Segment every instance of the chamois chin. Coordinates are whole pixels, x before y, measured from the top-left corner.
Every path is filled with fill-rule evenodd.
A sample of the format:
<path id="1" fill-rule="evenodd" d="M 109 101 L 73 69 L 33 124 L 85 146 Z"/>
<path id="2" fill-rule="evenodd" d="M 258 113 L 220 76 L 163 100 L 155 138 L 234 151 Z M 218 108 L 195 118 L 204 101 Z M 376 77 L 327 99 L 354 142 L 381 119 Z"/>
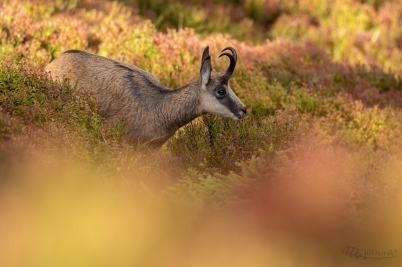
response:
<path id="1" fill-rule="evenodd" d="M 221 56 L 227 56 L 230 60 L 230 64 L 225 73 L 213 73 L 211 63 L 208 45 L 204 50 L 201 60 L 200 75 L 189 83 L 175 90 L 169 90 L 162 86 L 158 80 L 149 73 L 133 65 L 119 62 L 114 60 L 79 50 L 69 50 L 46 66 L 45 71 L 50 73 L 52 80 L 60 80 L 69 79 L 72 84 L 77 84 L 77 88 L 86 91 L 93 91 L 96 95 L 99 103 L 101 115 L 113 123 L 117 119 L 125 122 L 129 138 L 135 143 L 147 142 L 154 147 L 159 147 L 174 134 L 177 130 L 197 117 L 206 114 L 215 114 L 235 120 L 243 118 L 246 114 L 246 108 L 229 86 L 229 80 L 235 68 L 237 60 L 237 54 L 234 48 L 228 47 L 222 50 Z"/>

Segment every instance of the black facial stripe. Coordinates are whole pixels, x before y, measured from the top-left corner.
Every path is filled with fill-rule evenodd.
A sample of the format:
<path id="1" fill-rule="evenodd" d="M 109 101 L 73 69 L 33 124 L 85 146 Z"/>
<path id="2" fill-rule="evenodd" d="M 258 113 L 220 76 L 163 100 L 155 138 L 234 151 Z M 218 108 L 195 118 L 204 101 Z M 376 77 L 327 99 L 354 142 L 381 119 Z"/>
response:
<path id="1" fill-rule="evenodd" d="M 227 97 L 226 97 L 222 99 L 218 99 L 221 103 L 227 107 L 231 112 L 237 116 L 237 114 L 240 109 L 236 102 L 230 97 L 229 92 L 228 93 Z"/>

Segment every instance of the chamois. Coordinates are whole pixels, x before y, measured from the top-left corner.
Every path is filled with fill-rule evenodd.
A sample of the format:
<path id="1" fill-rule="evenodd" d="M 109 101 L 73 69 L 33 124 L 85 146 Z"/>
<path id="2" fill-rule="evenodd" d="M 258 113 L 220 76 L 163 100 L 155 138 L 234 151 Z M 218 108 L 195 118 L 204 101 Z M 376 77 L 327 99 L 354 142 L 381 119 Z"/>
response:
<path id="1" fill-rule="evenodd" d="M 219 57 L 226 56 L 230 59 L 230 64 L 225 73 L 213 73 L 208 45 L 203 52 L 201 63 L 200 75 L 189 83 L 175 90 L 167 89 L 161 85 L 159 81 L 149 73 L 133 65 L 119 62 L 111 59 L 79 50 L 69 50 L 46 66 L 45 71 L 50 73 L 52 79 L 61 81 L 67 78 L 79 89 L 86 91 L 93 91 L 97 98 L 100 109 L 100 114 L 113 123 L 117 119 L 123 120 L 126 125 L 129 139 L 135 143 L 147 142 L 154 147 L 159 147 L 174 134 L 177 130 L 197 117 L 207 113 L 215 114 L 237 120 L 243 118 L 246 114 L 246 108 L 229 86 L 229 80 L 235 68 L 237 60 L 237 54 L 234 48 L 230 47 L 223 49 Z M 226 52 L 228 49 L 231 53 Z"/>

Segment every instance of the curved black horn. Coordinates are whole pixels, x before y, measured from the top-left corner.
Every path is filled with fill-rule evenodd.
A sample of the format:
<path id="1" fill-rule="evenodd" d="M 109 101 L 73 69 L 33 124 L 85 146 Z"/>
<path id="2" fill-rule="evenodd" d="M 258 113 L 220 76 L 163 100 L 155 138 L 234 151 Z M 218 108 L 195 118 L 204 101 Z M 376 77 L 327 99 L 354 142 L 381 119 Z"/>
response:
<path id="1" fill-rule="evenodd" d="M 236 50 L 232 47 L 228 47 L 224 48 L 221 52 L 223 52 L 227 50 L 230 50 L 231 51 L 236 62 L 237 62 L 237 55 Z"/>
<path id="2" fill-rule="evenodd" d="M 235 68 L 237 60 L 237 54 L 234 48 L 230 47 L 225 47 L 227 48 L 223 49 L 221 54 L 219 57 L 226 55 L 230 60 L 230 64 L 223 77 L 224 77 L 225 80 L 229 80 Z M 224 52 L 224 51 L 229 50 L 232 52 L 232 54 Z"/>

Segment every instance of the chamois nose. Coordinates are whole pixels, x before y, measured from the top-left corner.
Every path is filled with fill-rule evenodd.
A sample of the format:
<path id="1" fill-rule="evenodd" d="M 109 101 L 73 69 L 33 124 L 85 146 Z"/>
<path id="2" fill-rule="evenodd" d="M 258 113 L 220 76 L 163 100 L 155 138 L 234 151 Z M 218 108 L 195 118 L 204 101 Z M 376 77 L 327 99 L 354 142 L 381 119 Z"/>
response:
<path id="1" fill-rule="evenodd" d="M 240 119 L 244 117 L 245 115 L 246 117 L 247 111 L 245 107 L 243 108 L 239 111 L 237 118 L 238 117 Z"/>

